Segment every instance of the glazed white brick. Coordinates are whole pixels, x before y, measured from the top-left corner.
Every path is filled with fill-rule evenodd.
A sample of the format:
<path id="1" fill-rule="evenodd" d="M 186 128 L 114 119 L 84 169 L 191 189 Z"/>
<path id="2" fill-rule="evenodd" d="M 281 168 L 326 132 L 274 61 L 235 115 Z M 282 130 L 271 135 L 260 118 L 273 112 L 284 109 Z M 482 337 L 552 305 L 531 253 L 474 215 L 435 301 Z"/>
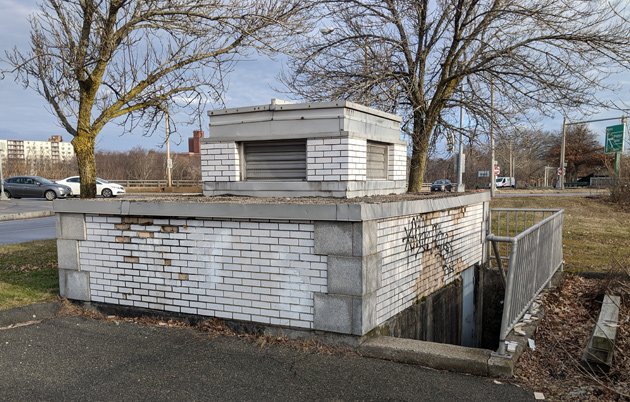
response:
<path id="1" fill-rule="evenodd" d="M 377 233 L 378 244 L 377 248 L 382 256 L 382 286 L 377 292 L 377 323 L 381 323 L 408 307 L 419 298 L 429 294 L 447 284 L 468 267 L 482 260 L 482 252 L 478 244 L 482 231 L 483 209 L 482 203 L 472 206 L 439 212 L 438 217 L 434 214 L 401 217 L 379 221 Z M 418 233 L 424 233 L 419 242 L 432 248 L 428 250 L 412 250 L 404 240 L 410 234 L 411 222 L 415 218 L 419 228 Z M 436 246 L 435 240 L 440 231 L 442 233 L 440 238 L 447 239 L 450 244 L 450 253 L 444 255 Z M 450 275 L 443 269 L 448 263 L 454 267 L 454 271 Z"/>
<path id="2" fill-rule="evenodd" d="M 366 174 L 365 169 L 366 145 L 366 141 L 362 139 L 344 138 L 332 138 L 312 140 L 308 140 L 307 175 L 309 181 L 337 181 L 353 179 L 364 181 Z"/>
<path id="3" fill-rule="evenodd" d="M 91 289 L 93 298 L 117 304 L 141 306 L 169 311 L 204 314 L 225 318 L 239 314 L 250 315 L 252 321 L 270 323 L 270 317 L 291 318 L 293 327 L 312 328 L 313 318 L 313 293 L 327 293 L 327 257 L 314 254 L 314 223 L 307 221 L 277 221 L 223 220 L 211 221 L 155 219 L 151 225 L 133 224 L 129 230 L 124 230 L 104 242 L 97 233 L 104 229 L 105 221 L 93 215 L 86 223 L 87 239 L 79 244 L 81 268 L 94 274 Z M 140 232 L 154 233 L 151 244 L 135 244 Z M 180 227 L 178 233 L 161 232 L 163 225 Z M 128 237 L 130 242 L 119 243 L 115 240 L 122 235 Z M 301 313 L 290 317 L 279 309 Z M 244 308 L 254 309 L 246 312 Z"/>
<path id="4" fill-rule="evenodd" d="M 406 144 L 395 144 L 389 147 L 389 158 L 388 175 L 390 180 L 406 180 L 407 152 L 407 148 Z"/>
<path id="5" fill-rule="evenodd" d="M 202 180 L 207 181 L 238 181 L 240 178 L 240 159 L 238 155 L 238 148 L 235 142 L 221 142 L 217 143 L 201 143 Z"/>

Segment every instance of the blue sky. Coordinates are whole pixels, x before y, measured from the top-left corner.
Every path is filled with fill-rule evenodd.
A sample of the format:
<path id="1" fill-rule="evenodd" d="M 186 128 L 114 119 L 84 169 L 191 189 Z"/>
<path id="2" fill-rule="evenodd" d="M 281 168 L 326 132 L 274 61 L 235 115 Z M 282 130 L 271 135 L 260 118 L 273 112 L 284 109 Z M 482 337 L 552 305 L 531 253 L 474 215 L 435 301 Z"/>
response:
<path id="1" fill-rule="evenodd" d="M 10 76 L 6 76 L 4 80 L 0 80 L 0 139 L 46 140 L 52 135 L 62 135 L 65 141 L 70 141 L 73 137 L 59 126 L 56 119 L 49 111 L 46 101 L 31 89 L 25 89 Z M 270 87 L 277 86 L 276 77 L 281 68 L 281 63 L 262 56 L 254 60 L 240 63 L 228 77 L 229 87 L 225 100 L 227 107 L 268 104 L 272 98 L 288 99 L 286 95 L 277 93 Z M 27 18 L 36 10 L 36 0 L 0 0 L 0 50 L 4 57 L 4 51 L 16 46 L 27 50 L 30 26 Z M 117 125 L 109 123 L 97 137 L 97 149 L 124 151 L 139 146 L 147 149 L 164 150 L 164 132 L 155 132 L 152 137 L 142 137 L 141 133 L 120 135 L 121 131 Z M 181 138 L 176 134 L 171 135 L 171 152 L 188 152 L 188 137 L 192 137 L 192 131 L 198 129 L 198 125 L 192 126 L 177 124 L 177 130 Z M 204 115 L 203 130 L 208 135 L 208 118 Z M 171 116 L 177 123 L 178 116 Z M 181 116 L 182 121 L 187 117 Z M 179 140 L 180 144 L 174 144 Z"/>
<path id="2" fill-rule="evenodd" d="M 65 141 L 69 141 L 73 138 L 59 126 L 42 98 L 30 89 L 24 89 L 10 76 L 6 76 L 4 80 L 0 80 L 0 139 L 46 140 L 52 135 L 62 135 Z M 281 86 L 275 79 L 282 67 L 281 63 L 262 56 L 256 60 L 241 62 L 228 77 L 229 86 L 225 99 L 227 107 L 235 107 L 268 104 L 271 98 L 289 99 L 288 95 L 276 93 L 272 88 Z M 22 48 L 27 48 L 29 31 L 28 16 L 36 10 L 36 0 L 0 0 L 0 50 L 3 52 L 17 45 Z M 114 124 L 109 124 L 97 137 L 97 149 L 125 151 L 137 146 L 149 149 L 164 149 L 164 132 L 157 132 L 151 137 L 142 137 L 140 133 L 120 135 L 121 129 Z M 172 136 L 171 148 L 173 152 L 188 152 L 187 138 L 192 136 L 192 131 L 198 129 L 198 125 L 192 126 L 177 124 L 178 133 Z M 621 116 L 620 112 L 610 110 L 598 112 L 591 116 L 569 116 L 570 121 L 597 119 Z M 630 86 L 629 73 L 624 76 L 613 77 L 613 82 L 618 82 L 624 87 L 619 94 L 609 96 L 615 99 L 623 99 L 628 97 Z M 553 118 L 542 121 L 542 129 L 549 131 L 559 131 L 562 127 L 562 116 L 560 112 Z M 600 135 L 603 144 L 605 126 L 617 124 L 614 120 L 591 124 L 591 128 Z M 208 136 L 208 118 L 204 114 L 203 129 Z M 442 156 L 446 156 L 447 152 L 441 152 Z M 179 121 L 176 114 L 174 120 Z"/>

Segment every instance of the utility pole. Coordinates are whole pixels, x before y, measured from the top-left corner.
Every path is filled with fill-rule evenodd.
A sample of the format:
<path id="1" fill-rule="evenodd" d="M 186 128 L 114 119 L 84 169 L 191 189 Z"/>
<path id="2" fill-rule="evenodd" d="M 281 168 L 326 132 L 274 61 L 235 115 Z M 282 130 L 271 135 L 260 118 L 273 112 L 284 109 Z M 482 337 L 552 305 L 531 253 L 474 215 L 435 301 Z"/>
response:
<path id="1" fill-rule="evenodd" d="M 510 138 L 509 143 L 509 175 L 510 177 L 514 177 L 513 166 L 513 140 L 514 139 Z"/>
<path id="2" fill-rule="evenodd" d="M 165 118 L 166 122 L 165 126 L 166 134 L 166 139 L 167 161 L 167 177 L 168 187 L 172 187 L 171 171 L 172 167 L 172 161 L 170 155 L 170 142 L 169 119 L 169 115 L 167 110 L 165 113 Z"/>
<path id="3" fill-rule="evenodd" d="M 3 182 L 4 178 L 3 177 L 2 167 L 3 163 L 2 161 L 3 157 L 4 145 L 0 148 L 0 200 L 6 200 L 7 198 L 5 194 Z"/>
<path id="4" fill-rule="evenodd" d="M 459 140 L 458 161 L 458 165 L 457 172 L 458 176 L 457 183 L 457 192 L 465 192 L 465 187 L 463 181 L 463 172 L 464 168 L 463 157 L 464 159 L 463 152 L 463 80 L 460 86 L 461 91 L 460 102 L 460 129 Z"/>
<path id="5" fill-rule="evenodd" d="M 614 177 L 613 188 L 615 192 L 618 190 L 620 176 L 621 158 L 621 152 L 615 152 L 614 169 Z M 626 120 L 627 120 L 626 116 L 622 116 L 621 120 L 623 125 L 624 135 L 623 137 L 622 135 L 622 142 L 625 135 L 626 125 Z"/>
<path id="6" fill-rule="evenodd" d="M 490 184 L 491 193 L 491 197 L 495 197 L 496 185 L 496 180 L 494 171 L 495 167 L 495 147 L 493 131 L 494 133 L 494 90 L 493 79 L 491 79 L 491 109 L 492 117 L 490 125 L 491 154 Z"/>
<path id="7" fill-rule="evenodd" d="M 558 177 L 558 181 L 557 188 L 563 190 L 564 190 L 564 185 L 565 165 L 565 155 L 566 133 L 566 125 L 567 127 L 566 119 L 566 115 L 563 119 L 562 140 L 561 145 L 560 166 L 558 172 Z"/>

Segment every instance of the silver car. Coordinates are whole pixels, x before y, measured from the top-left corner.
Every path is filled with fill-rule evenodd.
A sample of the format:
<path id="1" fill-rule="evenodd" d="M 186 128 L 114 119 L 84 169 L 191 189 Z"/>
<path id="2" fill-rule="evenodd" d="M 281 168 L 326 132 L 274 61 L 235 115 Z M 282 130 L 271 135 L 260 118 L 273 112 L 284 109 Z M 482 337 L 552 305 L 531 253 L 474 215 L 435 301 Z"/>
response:
<path id="1" fill-rule="evenodd" d="M 16 176 L 5 179 L 3 183 L 5 195 L 10 198 L 45 198 L 50 201 L 56 198 L 66 198 L 72 196 L 72 189 L 68 186 L 55 183 L 45 178 L 34 176 Z"/>

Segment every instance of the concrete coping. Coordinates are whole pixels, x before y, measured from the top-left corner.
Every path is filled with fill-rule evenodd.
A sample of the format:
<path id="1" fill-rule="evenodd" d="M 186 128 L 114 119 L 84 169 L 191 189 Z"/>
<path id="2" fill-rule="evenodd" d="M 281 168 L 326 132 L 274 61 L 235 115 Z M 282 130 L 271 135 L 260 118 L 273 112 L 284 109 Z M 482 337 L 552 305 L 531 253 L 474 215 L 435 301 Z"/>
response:
<path id="1" fill-rule="evenodd" d="M 147 201 L 122 199 L 112 200 L 54 200 L 53 211 L 57 213 L 74 213 L 128 216 L 162 216 L 188 218 L 229 218 L 328 221 L 345 221 L 356 222 L 427 213 L 455 208 L 490 201 L 490 192 L 482 192 L 450 197 L 419 200 L 386 202 L 370 204 L 352 203 L 344 203 L 344 199 L 339 199 L 338 203 L 317 204 L 293 202 L 289 199 L 282 203 L 266 204 L 252 202 L 248 203 L 246 199 L 242 203 L 200 202 Z"/>
<path id="2" fill-rule="evenodd" d="M 265 105 L 260 105 L 211 110 L 207 112 L 208 116 L 215 116 L 261 112 L 268 111 L 285 111 L 306 110 L 331 109 L 330 115 L 334 117 L 338 117 L 336 110 L 343 109 L 355 110 L 364 113 L 369 114 L 397 122 L 402 122 L 402 118 L 399 116 L 349 101 L 342 100 L 327 102 L 295 103 L 272 99 L 272 103 Z"/>

